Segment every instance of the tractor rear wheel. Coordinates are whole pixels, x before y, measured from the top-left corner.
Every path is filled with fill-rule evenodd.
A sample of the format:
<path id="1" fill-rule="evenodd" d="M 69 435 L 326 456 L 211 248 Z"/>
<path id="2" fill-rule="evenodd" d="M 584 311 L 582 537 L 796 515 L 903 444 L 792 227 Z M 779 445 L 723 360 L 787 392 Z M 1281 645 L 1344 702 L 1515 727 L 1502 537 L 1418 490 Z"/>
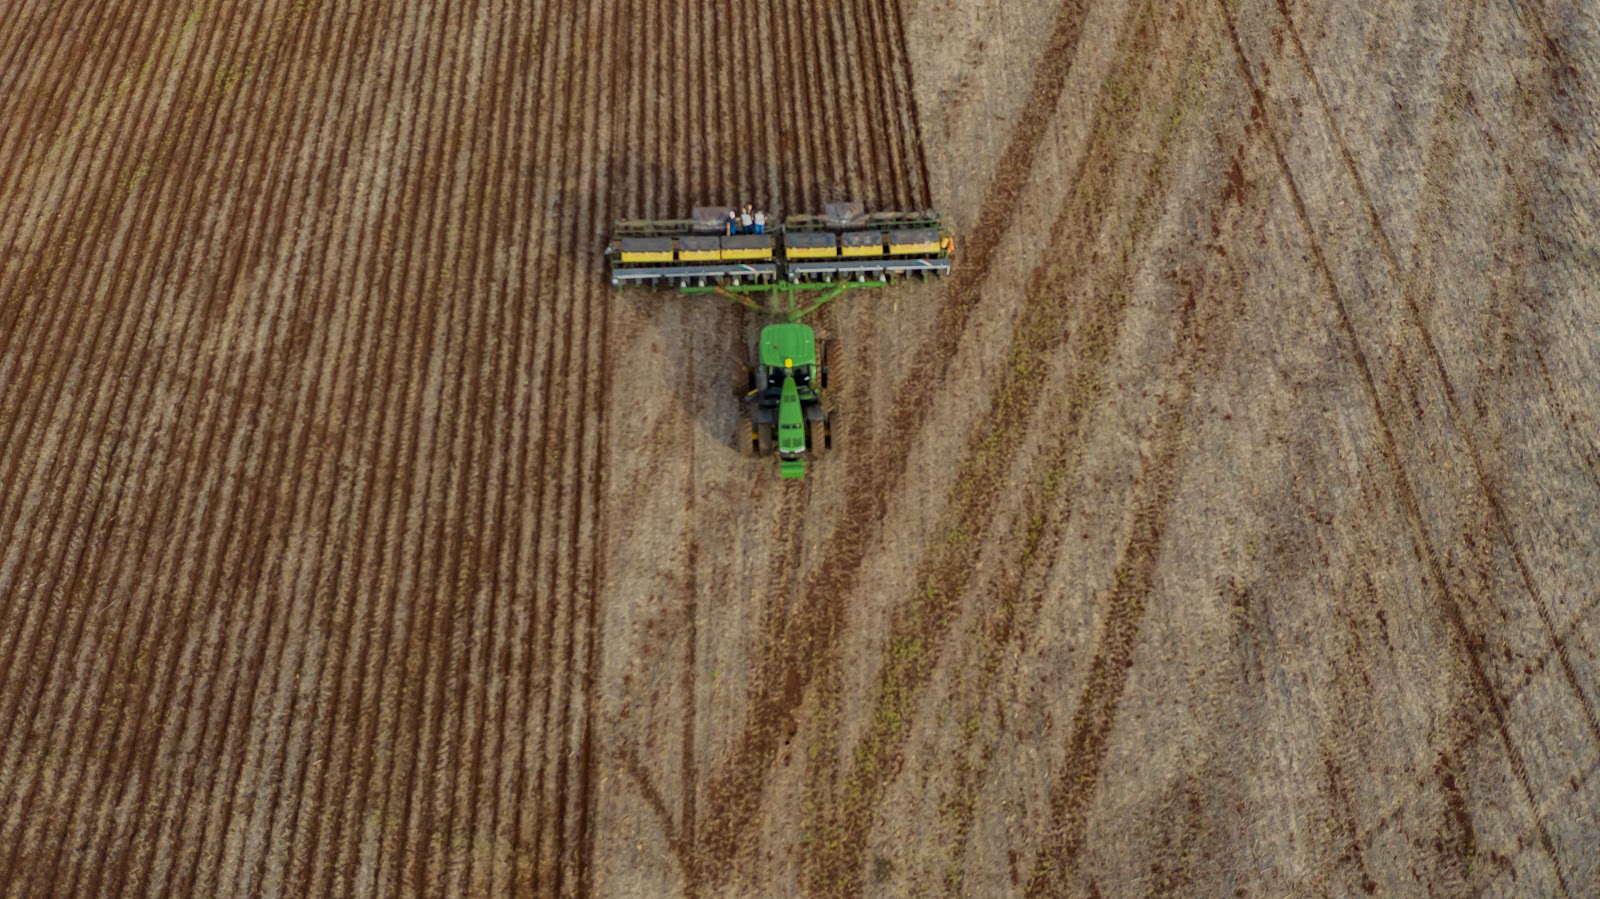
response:
<path id="1" fill-rule="evenodd" d="M 735 442 L 742 455 L 753 456 L 758 448 L 758 441 L 755 426 L 748 407 L 740 416 L 739 423 L 739 428 L 735 436 Z"/>
<path id="2" fill-rule="evenodd" d="M 831 388 L 831 369 L 838 356 L 839 340 L 831 338 L 823 341 L 819 355 L 820 379 L 820 388 L 826 390 Z"/>
<path id="3" fill-rule="evenodd" d="M 738 361 L 734 370 L 732 383 L 735 390 L 740 396 L 746 396 L 755 389 L 756 375 L 755 369 L 746 362 Z"/>

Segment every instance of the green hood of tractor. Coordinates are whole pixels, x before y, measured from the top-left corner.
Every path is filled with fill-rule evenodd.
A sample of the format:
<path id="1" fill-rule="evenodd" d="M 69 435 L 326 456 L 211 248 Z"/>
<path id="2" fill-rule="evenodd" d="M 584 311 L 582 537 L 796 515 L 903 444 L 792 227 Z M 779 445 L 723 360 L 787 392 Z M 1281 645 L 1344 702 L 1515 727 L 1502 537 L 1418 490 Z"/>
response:
<path id="1" fill-rule="evenodd" d="M 815 365 L 816 351 L 814 333 L 808 325 L 795 323 L 769 325 L 763 328 L 760 335 L 759 352 L 760 364 L 769 368 L 781 369 Z"/>
<path id="2" fill-rule="evenodd" d="M 804 461 L 798 458 L 791 458 L 805 451 L 805 434 L 802 408 L 795 380 L 791 375 L 784 378 L 778 413 L 778 449 L 780 456 L 780 476 L 784 478 L 798 478 L 804 475 Z"/>

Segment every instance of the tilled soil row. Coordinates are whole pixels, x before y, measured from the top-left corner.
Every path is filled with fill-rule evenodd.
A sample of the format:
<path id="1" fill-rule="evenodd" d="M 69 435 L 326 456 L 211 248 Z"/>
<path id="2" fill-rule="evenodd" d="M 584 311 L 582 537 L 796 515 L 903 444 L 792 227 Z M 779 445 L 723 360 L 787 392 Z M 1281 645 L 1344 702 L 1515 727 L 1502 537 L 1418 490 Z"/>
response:
<path id="1" fill-rule="evenodd" d="M 596 250 L 612 217 L 683 214 L 694 203 L 755 201 L 782 213 L 850 197 L 877 208 L 921 208 L 930 201 L 897 5 L 863 0 L 820 12 L 802 3 L 568 3 L 365 6 L 350 16 L 326 3 L 18 4 L 0 26 L 9 107 L 1 134 L 0 413 L 6 450 L 0 465 L 0 629 L 4 756 L 0 761 L 0 881 L 24 892 L 327 895 L 590 892 L 593 787 L 597 769 L 596 670 L 610 304 Z"/>

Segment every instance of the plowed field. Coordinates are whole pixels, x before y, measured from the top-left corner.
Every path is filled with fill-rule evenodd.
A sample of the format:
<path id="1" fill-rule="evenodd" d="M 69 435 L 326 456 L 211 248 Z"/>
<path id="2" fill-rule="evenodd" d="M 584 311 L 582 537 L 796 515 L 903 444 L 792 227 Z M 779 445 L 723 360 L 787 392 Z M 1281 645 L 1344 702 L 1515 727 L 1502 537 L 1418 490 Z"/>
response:
<path id="1" fill-rule="evenodd" d="M 1370 5 L 1304 0 L 989 0 L 957 5 L 878 0 L 579 0 L 351 3 L 332 0 L 16 0 L 0 9 L 0 895 L 1594 896 L 1600 877 L 1600 12 L 1578 0 L 1428 0 Z M 614 217 L 681 217 L 692 205 L 754 203 L 782 216 L 848 198 L 875 208 L 941 208 L 960 241 L 949 279 L 850 295 L 814 319 L 833 340 L 837 450 L 798 483 L 737 452 L 735 372 L 761 322 L 707 298 L 608 289 L 599 250 Z"/>

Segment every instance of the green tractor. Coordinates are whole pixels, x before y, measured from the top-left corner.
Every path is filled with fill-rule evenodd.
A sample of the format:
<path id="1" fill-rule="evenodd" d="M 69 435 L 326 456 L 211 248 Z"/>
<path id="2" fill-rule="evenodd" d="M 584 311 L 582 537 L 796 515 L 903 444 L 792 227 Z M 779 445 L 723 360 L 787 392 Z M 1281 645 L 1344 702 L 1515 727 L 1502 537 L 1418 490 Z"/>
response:
<path id="1" fill-rule="evenodd" d="M 828 413 L 821 395 L 828 385 L 827 343 L 819 348 L 811 327 L 793 321 L 765 326 L 761 331 L 754 360 L 745 367 L 747 385 L 745 421 L 749 439 L 740 441 L 747 451 L 765 456 L 777 450 L 780 478 L 803 478 L 807 454 L 814 459 L 831 448 L 832 438 Z"/>
<path id="2" fill-rule="evenodd" d="M 859 203 L 827 204 L 824 216 L 794 216 L 757 233 L 728 233 L 731 208 L 695 207 L 692 219 L 617 222 L 605 250 L 613 287 L 676 286 L 682 294 L 716 295 L 777 322 L 763 327 L 752 359 L 745 365 L 739 381 L 746 400 L 743 431 L 735 437 L 746 452 L 778 455 L 781 478 L 803 478 L 807 462 L 832 449 L 833 437 L 823 395 L 829 386 L 829 345 L 819 346 L 814 331 L 799 320 L 850 290 L 886 287 L 891 279 L 940 277 L 950 271 L 954 243 L 936 211 L 867 213 Z"/>

